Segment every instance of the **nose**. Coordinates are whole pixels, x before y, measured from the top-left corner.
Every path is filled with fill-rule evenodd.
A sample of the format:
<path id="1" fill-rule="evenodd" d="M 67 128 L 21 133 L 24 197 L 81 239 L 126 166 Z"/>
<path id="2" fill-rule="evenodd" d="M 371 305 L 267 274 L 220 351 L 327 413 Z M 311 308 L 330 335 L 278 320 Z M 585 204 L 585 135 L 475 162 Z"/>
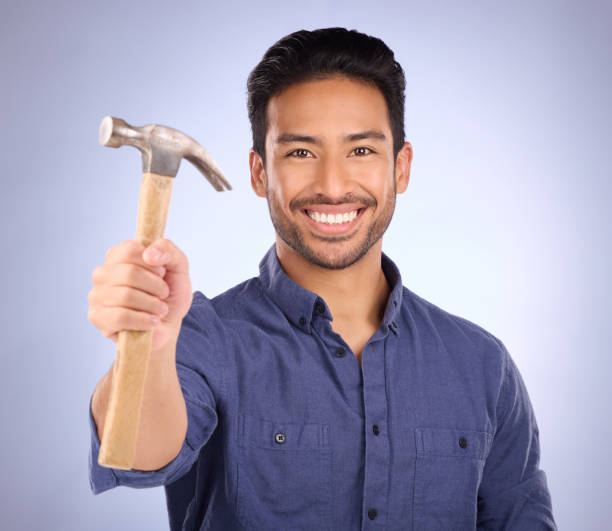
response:
<path id="1" fill-rule="evenodd" d="M 353 188 L 354 184 L 347 164 L 340 157 L 334 156 L 321 157 L 320 163 L 317 169 L 315 182 L 313 187 L 315 192 L 333 199 L 339 199 L 345 196 L 350 192 L 353 192 Z"/>

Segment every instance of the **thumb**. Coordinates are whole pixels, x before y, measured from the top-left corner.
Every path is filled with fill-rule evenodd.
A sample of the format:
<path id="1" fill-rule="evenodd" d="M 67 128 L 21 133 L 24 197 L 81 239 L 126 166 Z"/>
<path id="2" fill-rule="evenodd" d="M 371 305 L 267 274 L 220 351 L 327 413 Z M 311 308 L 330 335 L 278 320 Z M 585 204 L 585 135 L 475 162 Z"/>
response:
<path id="1" fill-rule="evenodd" d="M 190 307 L 193 297 L 189 272 L 188 260 L 185 254 L 168 239 L 159 239 L 146 248 L 143 252 L 143 260 L 148 264 L 159 267 L 166 270 L 162 277 L 169 287 L 169 295 L 164 299 L 170 310 L 163 319 L 165 323 L 180 323 Z"/>
<path id="2" fill-rule="evenodd" d="M 145 263 L 154 266 L 161 266 L 165 267 L 167 273 L 184 274 L 188 274 L 188 261 L 185 255 L 168 239 L 159 239 L 148 246 L 143 252 L 142 256 Z"/>

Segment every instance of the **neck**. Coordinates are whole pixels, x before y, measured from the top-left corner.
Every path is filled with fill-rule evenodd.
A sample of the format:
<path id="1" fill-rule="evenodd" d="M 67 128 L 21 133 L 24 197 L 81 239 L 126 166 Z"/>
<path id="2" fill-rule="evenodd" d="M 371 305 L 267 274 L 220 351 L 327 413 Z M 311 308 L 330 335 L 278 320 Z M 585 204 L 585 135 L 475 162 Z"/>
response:
<path id="1" fill-rule="evenodd" d="M 310 262 L 286 245 L 278 236 L 276 242 L 276 249 L 279 260 L 286 274 L 296 283 L 306 289 L 315 293 L 325 300 L 330 309 L 334 323 L 362 323 L 378 327 L 382 320 L 390 292 L 390 288 L 381 266 L 382 252 L 382 238 L 359 260 L 347 268 L 335 270 L 324 268 Z"/>

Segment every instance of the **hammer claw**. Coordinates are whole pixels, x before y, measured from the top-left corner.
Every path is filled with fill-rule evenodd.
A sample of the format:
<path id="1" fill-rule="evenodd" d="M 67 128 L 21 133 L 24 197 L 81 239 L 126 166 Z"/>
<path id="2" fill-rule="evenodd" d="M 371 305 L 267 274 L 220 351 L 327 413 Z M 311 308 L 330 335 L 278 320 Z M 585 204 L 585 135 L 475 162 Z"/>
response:
<path id="1" fill-rule="evenodd" d="M 210 155 L 202 148 L 198 149 L 198 153 L 193 155 L 186 155 L 185 158 L 195 166 L 206 178 L 217 191 L 231 190 L 232 188 Z"/>

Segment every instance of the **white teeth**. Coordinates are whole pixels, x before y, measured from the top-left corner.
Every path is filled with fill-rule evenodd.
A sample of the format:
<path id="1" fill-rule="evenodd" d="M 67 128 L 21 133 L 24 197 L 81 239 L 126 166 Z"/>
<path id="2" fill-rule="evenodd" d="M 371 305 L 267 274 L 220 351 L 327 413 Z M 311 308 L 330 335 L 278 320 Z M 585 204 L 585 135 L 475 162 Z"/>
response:
<path id="1" fill-rule="evenodd" d="M 358 211 L 356 210 L 348 213 L 338 214 L 330 214 L 315 212 L 308 211 L 308 215 L 317 222 L 321 223 L 332 224 L 338 224 L 350 222 L 354 220 L 357 217 Z"/>

